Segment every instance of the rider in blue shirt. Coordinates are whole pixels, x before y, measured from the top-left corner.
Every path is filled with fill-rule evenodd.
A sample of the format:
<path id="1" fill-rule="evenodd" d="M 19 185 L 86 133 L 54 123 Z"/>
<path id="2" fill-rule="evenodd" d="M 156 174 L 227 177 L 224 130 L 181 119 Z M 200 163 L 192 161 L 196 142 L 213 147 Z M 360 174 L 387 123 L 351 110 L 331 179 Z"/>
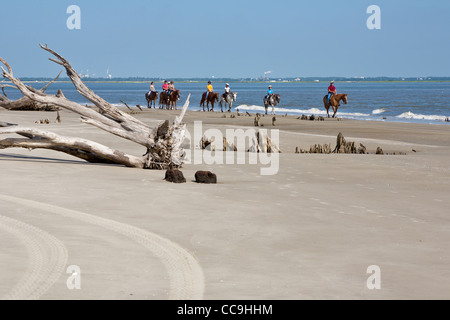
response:
<path id="1" fill-rule="evenodd" d="M 272 91 L 272 86 L 270 85 L 267 92 L 266 99 L 266 100 L 270 99 L 270 98 L 274 93 L 273 89 Z"/>

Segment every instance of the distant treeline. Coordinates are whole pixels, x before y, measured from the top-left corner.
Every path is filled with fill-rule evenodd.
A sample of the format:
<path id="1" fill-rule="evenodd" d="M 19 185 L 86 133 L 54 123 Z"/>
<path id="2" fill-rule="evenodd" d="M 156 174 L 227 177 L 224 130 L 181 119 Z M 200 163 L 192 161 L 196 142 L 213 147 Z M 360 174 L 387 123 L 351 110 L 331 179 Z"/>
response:
<path id="1" fill-rule="evenodd" d="M 105 78 L 83 78 L 84 81 L 89 82 L 151 82 L 149 81 L 162 82 L 168 80 L 176 82 L 190 82 L 195 83 L 200 82 L 200 83 L 209 81 L 218 82 L 228 82 L 232 83 L 245 82 L 327 82 L 331 80 L 339 82 L 376 82 L 399 81 L 450 81 L 450 77 L 364 77 L 323 77 L 273 78 L 241 78 L 239 79 L 233 78 L 169 78 L 165 79 L 156 77 L 155 78 L 139 77 L 130 77 L 124 78 L 118 77 L 120 78 L 113 78 L 109 79 Z M 50 81 L 53 79 L 49 78 L 24 77 L 20 80 L 29 82 L 42 81 Z M 59 81 L 70 81 L 70 78 L 60 78 Z"/>

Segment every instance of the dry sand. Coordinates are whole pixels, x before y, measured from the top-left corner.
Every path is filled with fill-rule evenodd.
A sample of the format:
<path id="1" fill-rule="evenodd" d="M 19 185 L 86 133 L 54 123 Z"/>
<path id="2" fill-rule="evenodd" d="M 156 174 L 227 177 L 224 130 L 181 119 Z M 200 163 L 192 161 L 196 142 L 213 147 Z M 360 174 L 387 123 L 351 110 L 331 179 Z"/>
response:
<path id="1" fill-rule="evenodd" d="M 275 128 L 280 130 L 280 166 L 278 174 L 266 177 L 260 174 L 261 165 L 187 165 L 182 169 L 188 183 L 180 185 L 163 182 L 164 172 L 133 169 L 118 166 L 89 164 L 63 154 L 42 150 L 31 151 L 18 149 L 0 150 L 1 181 L 0 200 L 0 298 L 81 299 L 376 299 L 450 299 L 450 220 L 448 212 L 450 185 L 450 126 L 342 120 L 301 121 L 293 117 L 278 117 Z M 0 110 L 0 120 L 44 129 L 69 136 L 81 136 L 138 155 L 146 152 L 141 147 L 80 123 L 76 115 L 62 111 L 62 124 L 36 125 L 34 121 L 47 118 L 54 122 L 55 113 L 11 112 Z M 373 154 L 378 145 L 386 152 L 404 152 L 408 155 L 328 155 L 294 154 L 296 146 L 307 150 L 312 143 L 334 143 L 340 131 L 349 140 L 365 144 Z M 202 120 L 204 129 L 251 128 L 253 121 L 251 117 L 222 118 L 220 113 L 189 112 L 185 119 L 191 131 L 194 120 Z M 371 264 L 381 267 L 381 290 L 369 290 L 366 285 L 367 269 Z M 197 185 L 193 181 L 196 170 L 210 170 L 218 175 L 219 185 Z M 70 264 L 81 268 L 81 290 L 68 290 L 66 283 L 70 275 L 65 271 Z M 135 116 L 146 121 L 173 119 L 178 112 L 147 110 Z M 265 129 L 272 129 L 270 116 L 262 119 Z"/>

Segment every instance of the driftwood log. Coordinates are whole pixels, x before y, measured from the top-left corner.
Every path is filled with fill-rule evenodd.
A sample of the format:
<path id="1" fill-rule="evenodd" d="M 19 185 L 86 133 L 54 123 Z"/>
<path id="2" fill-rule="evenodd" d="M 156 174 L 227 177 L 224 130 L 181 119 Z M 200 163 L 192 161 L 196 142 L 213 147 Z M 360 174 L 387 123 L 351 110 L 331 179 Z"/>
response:
<path id="1" fill-rule="evenodd" d="M 8 110 L 17 111 L 57 111 L 62 109 L 57 106 L 45 103 L 40 103 L 31 99 L 26 96 L 12 102 L 8 97 L 5 91 L 5 88 L 10 88 L 17 89 L 17 87 L 13 85 L 9 84 L 5 84 L 1 83 L 0 86 L 2 92 L 0 95 L 0 107 Z M 58 79 L 62 72 L 58 76 L 38 91 L 45 93 L 46 89 L 53 83 Z M 0 62 L 6 65 L 4 60 L 0 57 Z M 36 90 L 36 89 L 26 86 L 31 90 Z"/>
<path id="2" fill-rule="evenodd" d="M 83 83 L 81 79 L 69 62 L 60 55 L 46 46 L 40 45 L 42 49 L 56 57 L 48 59 L 63 67 L 79 93 L 95 105 L 98 111 L 66 99 L 60 90 L 56 96 L 46 94 L 44 89 L 38 90 L 26 85 L 13 75 L 12 67 L 3 59 L 0 60 L 6 68 L 1 67 L 3 77 L 9 80 L 15 88 L 21 91 L 25 98 L 39 104 L 55 106 L 79 114 L 83 123 L 91 125 L 117 136 L 131 141 L 145 148 L 147 152 L 142 156 L 134 156 L 98 143 L 93 141 L 74 137 L 61 136 L 54 133 L 38 129 L 25 127 L 8 123 L 0 122 L 0 134 L 18 134 L 21 138 L 8 138 L 0 139 L 0 149 L 12 148 L 47 149 L 62 152 L 93 163 L 112 163 L 136 168 L 149 169 L 164 169 L 181 167 L 184 161 L 185 153 L 182 146 L 185 136 L 186 125 L 182 121 L 189 104 L 189 96 L 180 114 L 171 125 L 168 121 L 161 123 L 155 128 L 151 127 L 129 114 L 113 106 L 97 95 Z"/>

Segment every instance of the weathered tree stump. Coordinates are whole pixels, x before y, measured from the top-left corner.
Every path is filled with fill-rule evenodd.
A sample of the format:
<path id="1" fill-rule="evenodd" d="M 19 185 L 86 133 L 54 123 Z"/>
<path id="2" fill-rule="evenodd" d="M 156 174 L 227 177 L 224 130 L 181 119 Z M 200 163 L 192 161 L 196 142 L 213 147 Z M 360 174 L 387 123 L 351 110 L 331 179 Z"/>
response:
<path id="1" fill-rule="evenodd" d="M 368 154 L 367 149 L 361 142 L 359 149 L 358 147 L 358 153 L 361 154 Z"/>
<path id="2" fill-rule="evenodd" d="M 384 155 L 384 153 L 381 147 L 378 147 L 376 151 L 376 154 L 379 155 Z"/>
<path id="3" fill-rule="evenodd" d="M 337 137 L 337 140 L 335 150 L 334 148 L 333 153 L 338 153 L 353 154 L 357 153 L 356 147 L 354 142 L 347 142 L 342 134 L 343 133 L 339 133 Z"/>

